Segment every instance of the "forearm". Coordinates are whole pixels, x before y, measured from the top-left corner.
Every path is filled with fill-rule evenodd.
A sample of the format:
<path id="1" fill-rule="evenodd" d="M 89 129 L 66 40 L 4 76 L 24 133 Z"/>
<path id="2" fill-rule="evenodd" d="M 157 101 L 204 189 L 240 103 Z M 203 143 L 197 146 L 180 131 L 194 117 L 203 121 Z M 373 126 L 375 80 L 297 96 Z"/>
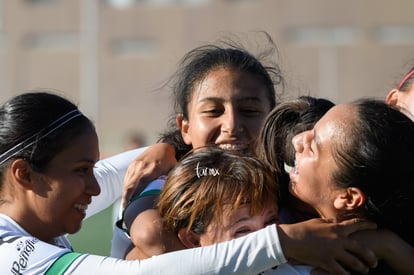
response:
<path id="1" fill-rule="evenodd" d="M 97 162 L 94 169 L 94 174 L 101 188 L 101 193 L 97 196 L 93 197 L 91 205 L 89 205 L 87 212 L 87 218 L 103 210 L 108 207 L 119 198 L 121 197 L 123 185 L 123 181 L 129 164 L 139 155 L 149 147 L 140 148 L 121 153 L 111 157 L 103 159 Z"/>
<path id="2" fill-rule="evenodd" d="M 210 246 L 202 247 L 194 249 L 188 249 L 156 256 L 146 260 L 138 261 L 125 261 L 112 258 L 95 256 L 89 256 L 78 263 L 74 263 L 71 267 L 72 274 L 80 274 L 94 272 L 100 274 L 167 274 L 229 274 L 233 273 L 242 274 L 257 274 L 272 267 L 287 262 L 281 250 L 277 233 L 275 226 L 270 226 L 266 228 L 250 234 L 244 237 Z"/>
<path id="3" fill-rule="evenodd" d="M 397 274 L 413 274 L 414 268 L 414 248 L 394 233 L 390 231 L 381 231 L 382 237 L 376 239 L 377 251 L 379 258 L 383 259 Z"/>
<path id="4" fill-rule="evenodd" d="M 369 268 L 375 266 L 377 259 L 373 251 L 360 244 L 356 241 L 348 238 L 349 234 L 360 230 L 376 228 L 374 224 L 365 221 L 347 220 L 340 223 L 331 223 L 321 219 L 312 219 L 296 224 L 280 224 L 278 228 L 280 240 L 284 253 L 289 260 L 294 260 L 297 262 L 319 267 L 333 274 L 348 274 L 347 269 L 356 271 L 362 273 L 368 272 Z"/>
<path id="5" fill-rule="evenodd" d="M 388 255 L 392 257 L 392 259 L 385 259 L 386 261 L 389 265 L 397 274 L 405 275 L 412 275 L 414 270 L 414 248 L 405 243 L 398 247 L 398 249 L 394 252 L 390 252 L 393 253 Z"/>

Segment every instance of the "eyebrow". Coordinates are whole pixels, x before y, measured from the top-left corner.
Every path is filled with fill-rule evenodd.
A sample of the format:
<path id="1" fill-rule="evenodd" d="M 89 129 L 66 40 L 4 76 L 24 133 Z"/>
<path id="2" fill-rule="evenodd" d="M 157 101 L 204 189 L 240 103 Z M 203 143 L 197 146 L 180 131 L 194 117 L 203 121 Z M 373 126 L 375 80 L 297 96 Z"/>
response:
<path id="1" fill-rule="evenodd" d="M 230 224 L 229 227 L 231 227 L 239 223 L 250 219 L 254 217 L 252 216 L 246 216 L 244 217 L 243 217 Z M 277 213 L 277 211 L 269 210 L 264 213 L 265 216 L 271 216 L 275 215 L 277 218 L 278 220 L 279 218 L 279 217 Z"/>
<path id="2" fill-rule="evenodd" d="M 76 160 L 75 159 L 74 163 L 87 163 L 94 164 L 98 161 L 100 160 L 94 160 L 87 158 L 81 158 Z"/>
<path id="3" fill-rule="evenodd" d="M 253 96 L 251 97 L 244 97 L 236 98 L 236 102 L 255 102 L 260 103 L 262 101 L 259 97 L 255 97 Z M 218 101 L 223 102 L 224 100 L 223 98 L 217 97 L 205 97 L 207 98 L 203 98 L 198 102 L 214 101 Z"/>
<path id="4" fill-rule="evenodd" d="M 230 224 L 229 227 L 231 227 L 241 222 L 248 220 L 252 218 L 251 216 L 247 217 L 243 217 Z"/>

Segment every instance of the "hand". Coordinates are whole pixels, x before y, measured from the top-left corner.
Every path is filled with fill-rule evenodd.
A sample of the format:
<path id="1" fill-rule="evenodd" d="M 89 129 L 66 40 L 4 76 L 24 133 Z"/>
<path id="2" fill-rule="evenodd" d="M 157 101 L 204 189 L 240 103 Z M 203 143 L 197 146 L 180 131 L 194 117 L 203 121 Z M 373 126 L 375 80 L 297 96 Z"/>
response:
<path id="1" fill-rule="evenodd" d="M 350 236 L 352 238 L 372 249 L 379 259 L 381 259 L 385 261 L 389 267 L 391 267 L 396 274 L 413 274 L 414 266 L 414 248 L 408 243 L 393 232 L 385 229 L 377 230 L 365 230 L 354 233 Z"/>
<path id="2" fill-rule="evenodd" d="M 377 259 L 373 251 L 347 236 L 357 231 L 368 229 L 375 229 L 376 225 L 373 223 L 356 219 L 347 220 L 340 223 L 334 223 L 330 221 L 322 219 L 312 219 L 307 221 L 295 224 L 282 224 L 278 226 L 278 231 L 281 244 L 286 258 L 295 260 L 299 262 L 317 267 L 333 274 L 349 274 L 345 268 L 351 269 L 361 273 L 367 273 L 371 267 L 375 267 L 377 263 Z"/>
<path id="3" fill-rule="evenodd" d="M 162 175 L 167 174 L 169 170 L 175 166 L 177 162 L 175 158 L 175 150 L 173 146 L 165 143 L 158 143 L 151 146 L 135 159 L 128 167 L 124 180 L 122 199 L 122 208 L 125 208 L 128 202 L 134 195 L 139 194 L 144 190 L 148 183 Z"/>

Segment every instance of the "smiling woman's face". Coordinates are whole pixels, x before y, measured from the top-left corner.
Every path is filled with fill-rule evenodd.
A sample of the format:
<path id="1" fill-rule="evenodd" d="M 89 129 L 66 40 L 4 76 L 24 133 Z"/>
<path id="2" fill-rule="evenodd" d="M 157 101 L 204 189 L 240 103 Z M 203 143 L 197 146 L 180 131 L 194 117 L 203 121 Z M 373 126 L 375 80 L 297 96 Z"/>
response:
<path id="1" fill-rule="evenodd" d="M 93 196 L 97 196 L 100 192 L 100 188 L 93 173 L 93 168 L 99 157 L 98 139 L 94 129 L 90 129 L 83 134 L 73 139 L 68 147 L 54 157 L 44 172 L 39 172 L 33 171 L 31 175 L 33 186 L 26 203 L 34 215 L 21 222 L 27 230 L 40 239 L 47 241 L 62 234 L 68 233 L 72 234 L 78 231 L 85 216 L 85 211 L 90 203 Z"/>
<path id="2" fill-rule="evenodd" d="M 303 132 L 294 137 L 292 141 L 296 152 L 295 156 L 296 160 L 295 167 L 290 172 L 291 182 L 289 188 L 291 193 L 297 198 L 313 207 L 322 217 L 329 218 L 338 218 L 338 211 L 334 206 L 335 199 L 343 190 L 335 185 L 332 180 L 332 174 L 338 167 L 333 156 L 334 150 L 338 149 L 337 143 L 342 142 L 346 142 L 346 135 L 351 127 L 356 115 L 356 107 L 348 104 L 335 106 L 321 118 L 312 130 Z"/>
<path id="3" fill-rule="evenodd" d="M 257 76 L 244 72 L 239 72 L 226 68 L 219 68 L 212 71 L 196 86 L 191 99 L 188 105 L 188 120 L 183 120 L 178 123 L 185 142 L 195 148 L 202 147 L 208 145 L 214 145 L 222 148 L 226 150 L 244 152 L 253 152 L 256 140 L 258 136 L 266 115 L 270 112 L 271 104 L 268 98 L 266 87 Z"/>

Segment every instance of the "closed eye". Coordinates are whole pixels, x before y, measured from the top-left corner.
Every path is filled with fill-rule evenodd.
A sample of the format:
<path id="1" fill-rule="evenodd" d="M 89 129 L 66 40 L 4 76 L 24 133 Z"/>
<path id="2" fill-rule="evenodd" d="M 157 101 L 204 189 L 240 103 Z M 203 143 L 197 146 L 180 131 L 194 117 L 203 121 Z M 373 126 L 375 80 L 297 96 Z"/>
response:
<path id="1" fill-rule="evenodd" d="M 75 172 L 83 175 L 88 174 L 93 174 L 93 166 L 81 166 L 83 167 L 79 167 L 75 169 Z"/>
<path id="2" fill-rule="evenodd" d="M 218 109 L 210 109 L 202 111 L 202 114 L 205 114 L 211 116 L 218 116 L 222 114 L 223 112 L 222 110 Z"/>
<path id="3" fill-rule="evenodd" d="M 253 116 L 261 115 L 262 114 L 262 110 L 260 110 L 256 108 L 243 108 L 245 109 L 241 109 L 240 112 L 245 115 L 250 117 Z"/>
<path id="4" fill-rule="evenodd" d="M 235 235 L 238 236 L 244 235 L 249 233 L 253 231 L 249 228 L 242 228 L 237 230 L 236 229 Z"/>

